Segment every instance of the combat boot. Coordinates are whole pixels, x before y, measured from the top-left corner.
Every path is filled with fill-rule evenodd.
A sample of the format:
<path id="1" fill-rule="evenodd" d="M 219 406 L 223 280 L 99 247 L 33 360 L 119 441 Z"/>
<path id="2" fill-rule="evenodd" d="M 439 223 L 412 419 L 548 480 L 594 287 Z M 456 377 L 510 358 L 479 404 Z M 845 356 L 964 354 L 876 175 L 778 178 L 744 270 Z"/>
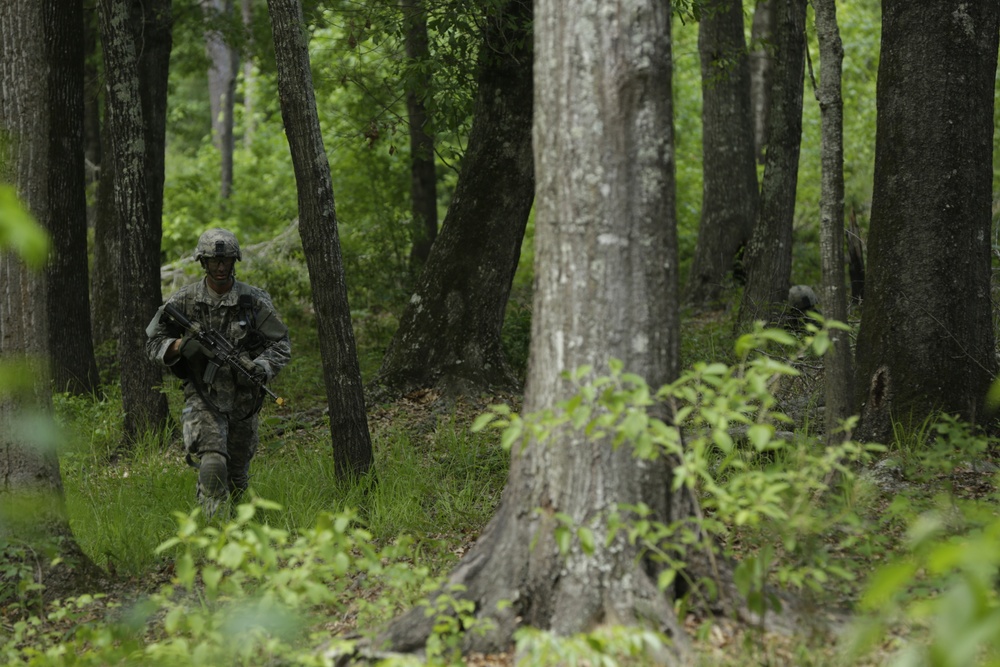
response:
<path id="1" fill-rule="evenodd" d="M 211 519 L 219 508 L 228 497 L 228 483 L 227 466 L 225 458 L 220 454 L 212 452 L 202 456 L 200 461 L 198 481 L 197 496 L 206 518 Z"/>

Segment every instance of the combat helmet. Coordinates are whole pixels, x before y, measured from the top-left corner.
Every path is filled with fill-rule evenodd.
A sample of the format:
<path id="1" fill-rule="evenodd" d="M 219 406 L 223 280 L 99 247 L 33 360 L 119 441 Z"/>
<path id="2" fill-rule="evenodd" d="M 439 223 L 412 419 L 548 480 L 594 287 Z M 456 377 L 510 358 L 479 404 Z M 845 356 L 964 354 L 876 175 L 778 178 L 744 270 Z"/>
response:
<path id="1" fill-rule="evenodd" d="M 239 261 L 243 258 L 237 237 L 230 231 L 219 228 L 214 228 L 206 231 L 199 237 L 195 253 L 195 260 L 200 262 L 205 259 L 220 257 L 231 257 Z"/>

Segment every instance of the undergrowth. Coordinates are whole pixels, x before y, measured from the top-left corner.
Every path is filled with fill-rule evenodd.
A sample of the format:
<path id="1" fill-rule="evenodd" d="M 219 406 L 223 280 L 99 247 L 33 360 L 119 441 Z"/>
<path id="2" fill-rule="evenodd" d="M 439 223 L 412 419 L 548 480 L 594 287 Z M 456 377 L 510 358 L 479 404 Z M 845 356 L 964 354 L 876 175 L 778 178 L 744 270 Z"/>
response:
<path id="1" fill-rule="evenodd" d="M 693 599 L 680 600 L 677 608 L 693 635 L 698 665 L 774 664 L 819 665 L 852 664 L 997 665 L 1000 609 L 994 584 L 1000 565 L 993 439 L 945 415 L 897 438 L 885 451 L 851 442 L 848 428 L 840 445 L 826 448 L 817 435 L 788 422 L 773 391 L 824 348 L 822 329 L 800 340 L 782 332 L 760 329 L 739 340 L 725 363 L 695 363 L 669 386 L 651 387 L 616 364 L 605 378 L 577 370 L 578 396 L 544 414 L 520 416 L 512 399 L 482 416 L 486 401 L 386 405 L 370 414 L 377 472 L 354 486 L 340 485 L 333 476 L 330 431 L 307 358 L 276 386 L 289 404 L 265 409 L 248 502 L 212 523 L 204 521 L 194 503 L 195 474 L 184 462 L 178 437 L 169 429 L 120 452 L 120 399 L 113 388 L 100 398 L 56 397 L 56 410 L 66 443 L 60 453 L 70 525 L 82 549 L 117 581 L 109 590 L 40 607 L 41 589 L 21 544 L 0 540 L 7 565 L 0 570 L 0 653 L 9 665 L 118 664 L 187 665 L 334 664 L 401 609 L 418 604 L 437 621 L 423 657 L 383 656 L 392 664 L 455 664 L 463 633 L 485 629 L 459 590 L 434 589 L 489 519 L 506 481 L 509 450 L 528 433 L 537 440 L 565 424 L 604 434 L 643 457 L 677 456 L 674 484 L 697 492 L 705 514 L 693 523 L 661 526 L 638 507 L 621 507 L 607 517 L 603 536 L 566 520 L 557 528 L 559 545 L 591 545 L 620 531 L 664 563 L 663 587 L 683 575 L 683 544 L 708 538 L 737 563 L 736 584 L 748 607 L 761 617 L 780 612 L 786 594 L 793 594 L 833 627 L 816 635 L 774 636 L 760 626 L 734 631 L 722 620 L 695 616 Z M 666 639 L 645 629 L 608 626 L 568 639 L 528 628 L 517 634 L 517 651 L 523 665 L 649 664 L 667 647 Z M 656 401 L 670 404 L 672 419 L 659 423 L 646 409 Z M 176 415 L 180 390 L 169 383 L 164 389 Z M 702 581 L 690 588 L 710 600 L 713 584 Z M 483 428 L 500 416 L 505 432 Z"/>

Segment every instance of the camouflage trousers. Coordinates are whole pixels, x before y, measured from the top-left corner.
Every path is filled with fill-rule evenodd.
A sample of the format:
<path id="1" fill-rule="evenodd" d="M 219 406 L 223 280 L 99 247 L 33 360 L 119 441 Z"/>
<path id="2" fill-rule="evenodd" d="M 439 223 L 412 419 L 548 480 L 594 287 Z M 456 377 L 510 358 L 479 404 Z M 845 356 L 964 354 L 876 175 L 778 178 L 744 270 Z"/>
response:
<path id="1" fill-rule="evenodd" d="M 249 410 L 237 408 L 229 415 L 211 409 L 196 392 L 186 396 L 186 406 L 182 412 L 183 439 L 189 462 L 199 468 L 199 478 L 197 498 L 210 517 L 227 496 L 236 502 L 248 486 L 251 461 L 258 447 L 258 417 L 256 413 L 242 420 Z"/>

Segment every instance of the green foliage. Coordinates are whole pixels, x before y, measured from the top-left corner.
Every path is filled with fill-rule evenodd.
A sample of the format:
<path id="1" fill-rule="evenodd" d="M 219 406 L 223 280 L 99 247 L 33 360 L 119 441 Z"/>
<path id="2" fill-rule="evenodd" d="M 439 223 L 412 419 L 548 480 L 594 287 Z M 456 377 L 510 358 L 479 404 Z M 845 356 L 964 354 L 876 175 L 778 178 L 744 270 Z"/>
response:
<path id="1" fill-rule="evenodd" d="M 996 584 L 1000 563 L 1000 522 L 991 514 L 981 515 L 961 532 L 956 532 L 953 511 L 935 510 L 923 514 L 910 526 L 907 552 L 880 568 L 872 577 L 861 603 L 861 610 L 866 612 L 855 623 L 851 654 L 855 658 L 869 651 L 899 626 L 908 628 L 916 638 L 901 645 L 890 664 L 897 666 L 926 665 L 937 667 L 1000 664 L 1000 604 Z"/>
<path id="2" fill-rule="evenodd" d="M 856 657 L 879 648 L 887 636 L 909 637 L 892 642 L 893 657 L 886 665 L 1000 665 L 1000 644 L 996 641 L 1000 610 L 996 594 L 996 578 L 1000 568 L 997 547 L 1000 525 L 996 518 L 996 472 L 990 460 L 996 449 L 996 439 L 948 415 L 940 415 L 913 431 L 901 431 L 889 461 L 899 472 L 902 491 L 896 495 L 882 518 L 884 527 L 905 526 L 902 551 L 875 570 L 859 602 L 859 615 L 852 634 L 851 657 Z M 995 490 L 983 497 L 973 490 L 982 483 Z"/>
<path id="3" fill-rule="evenodd" d="M 483 429 L 492 422 L 504 428 L 502 443 L 507 447 L 543 444 L 567 428 L 618 447 L 627 445 L 638 459 L 671 458 L 674 492 L 686 490 L 697 497 L 704 513 L 665 524 L 655 519 L 647 506 L 618 506 L 605 517 L 605 535 L 595 535 L 591 526 L 576 526 L 571 517 L 557 514 L 556 541 L 565 554 L 576 541 L 583 553 L 591 553 L 597 540 L 608 545 L 621 534 L 664 567 L 659 582 L 664 588 L 685 575 L 686 553 L 693 548 L 713 551 L 736 531 L 748 532 L 764 547 L 743 558 L 735 581 L 752 609 L 762 615 L 778 603 L 765 589 L 773 583 L 784 589 L 821 591 L 831 577 L 850 579 L 855 575 L 833 558 L 823 539 L 850 519 L 850 508 L 824 502 L 838 483 L 852 480 L 851 463 L 864 460 L 882 447 L 846 441 L 826 448 L 817 440 L 798 435 L 791 443 L 777 434 L 777 427 L 790 420 L 775 408 L 774 383 L 799 373 L 791 364 L 760 351 L 772 347 L 791 352 L 791 356 L 822 352 L 829 345 L 826 327 L 800 342 L 785 331 L 758 327 L 736 340 L 737 365 L 699 362 L 673 382 L 655 390 L 640 377 L 626 372 L 617 360 L 609 362 L 609 375 L 596 377 L 591 367 L 580 368 L 566 377 L 576 385 L 576 394 L 555 409 L 522 418 L 503 405 L 478 418 L 472 429 Z M 696 594 L 713 597 L 714 582 L 688 582 Z M 667 420 L 654 416 L 665 412 L 671 415 Z"/>
<path id="4" fill-rule="evenodd" d="M 592 632 L 566 637 L 558 636 L 552 633 L 531 628 L 524 628 L 516 633 L 517 652 L 520 658 L 518 664 L 524 667 L 581 666 L 587 665 L 604 667 L 661 664 L 671 640 L 662 634 L 641 628 L 614 625 L 600 627 Z"/>
<path id="5" fill-rule="evenodd" d="M 5 184 L 0 184 L 0 248 L 13 251 L 32 267 L 41 268 L 48 255 L 48 238 L 19 200 L 13 187 Z"/>
<path id="6" fill-rule="evenodd" d="M 9 530 L 11 523 L 18 523 L 25 517 L 37 517 L 38 501 L 44 502 L 44 498 L 22 495 L 5 498 L 5 506 L 0 514 L 0 566 L 0 608 L 6 608 L 7 612 L 25 614 L 42 608 L 42 594 L 45 588 L 38 575 L 43 565 L 54 562 L 58 563 L 61 540 L 50 535 L 42 535 L 30 540 L 25 539 L 24 531 L 19 534 Z"/>
<path id="7" fill-rule="evenodd" d="M 222 199 L 220 194 L 219 157 L 207 136 L 199 146 L 188 154 L 171 155 L 166 161 L 167 171 L 164 189 L 163 233 L 161 245 L 165 261 L 191 256 L 197 239 L 201 232 L 213 226 L 228 228 L 239 236 L 242 244 L 247 245 L 276 236 L 297 214 L 295 183 L 286 141 L 281 128 L 262 124 L 254 133 L 253 142 L 248 146 L 240 145 L 234 154 L 234 180 L 230 199 Z"/>
<path id="8" fill-rule="evenodd" d="M 463 586 L 452 584 L 444 589 L 434 593 L 432 598 L 423 599 L 418 604 L 424 608 L 425 615 L 429 618 L 434 617 L 434 624 L 425 648 L 427 659 L 432 663 L 463 664 L 461 657 L 461 644 L 467 633 L 484 634 L 495 626 L 491 620 L 477 617 L 476 605 L 473 601 L 459 597 L 466 590 Z"/>
<path id="9" fill-rule="evenodd" d="M 311 649 L 324 634 L 322 623 L 330 614 L 344 614 L 350 606 L 367 622 L 374 625 L 431 590 L 436 583 L 425 569 L 409 563 L 412 545 L 405 537 L 386 547 L 376 548 L 369 533 L 358 525 L 352 512 L 319 515 L 315 524 L 296 535 L 269 525 L 261 515 L 281 510 L 275 503 L 257 499 L 236 508 L 234 519 L 222 526 L 202 525 L 197 509 L 192 514 L 177 513 L 176 534 L 158 547 L 157 552 L 174 554 L 174 579 L 120 615 L 120 620 L 98 625 L 82 624 L 56 642 L 45 622 L 36 616 L 19 625 L 2 649 L 10 665 L 57 665 L 67 655 L 76 655 L 80 664 L 104 665 L 121 661 L 155 665 L 257 665 L 279 656 L 289 664 L 329 664 Z M 57 621 L 90 605 L 95 599 L 87 596 L 56 605 L 45 620 Z M 384 595 L 370 603 L 347 592 L 354 588 L 378 588 Z"/>

